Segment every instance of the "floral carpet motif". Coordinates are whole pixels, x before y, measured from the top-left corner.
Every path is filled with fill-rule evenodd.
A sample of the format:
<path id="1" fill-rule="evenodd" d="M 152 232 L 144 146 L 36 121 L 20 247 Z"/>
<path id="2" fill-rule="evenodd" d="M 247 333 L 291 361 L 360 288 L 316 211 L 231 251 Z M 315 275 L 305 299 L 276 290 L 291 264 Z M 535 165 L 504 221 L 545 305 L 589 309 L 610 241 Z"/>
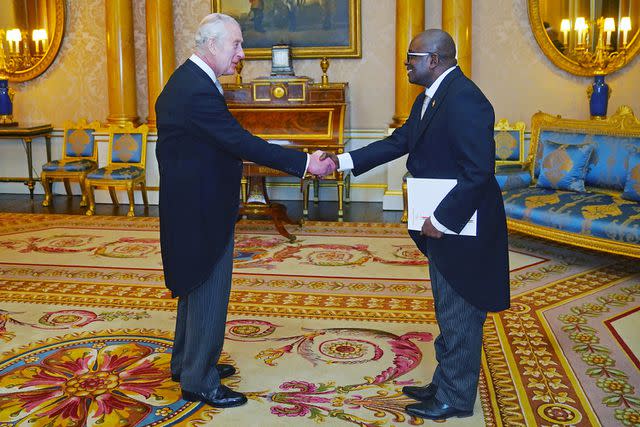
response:
<path id="1" fill-rule="evenodd" d="M 292 231 L 299 237 L 293 244 L 278 235 L 267 221 L 240 222 L 237 227 L 232 291 L 223 360 L 237 367 L 237 374 L 223 381 L 249 396 L 247 407 L 222 410 L 182 400 L 179 384 L 170 380 L 169 365 L 176 303 L 163 286 L 156 218 L 91 217 L 56 215 L 0 214 L 0 426 L 131 426 L 202 425 L 399 426 L 431 423 L 408 416 L 402 408 L 413 401 L 400 393 L 403 385 L 428 383 L 435 367 L 433 341 L 437 333 L 426 260 L 414 248 L 402 224 L 310 223 Z M 635 426 L 640 424 L 640 338 L 636 324 L 640 316 L 640 266 L 633 260 L 569 248 L 518 235 L 510 235 L 512 308 L 487 317 L 480 387 L 473 418 L 446 420 L 447 425 Z"/>

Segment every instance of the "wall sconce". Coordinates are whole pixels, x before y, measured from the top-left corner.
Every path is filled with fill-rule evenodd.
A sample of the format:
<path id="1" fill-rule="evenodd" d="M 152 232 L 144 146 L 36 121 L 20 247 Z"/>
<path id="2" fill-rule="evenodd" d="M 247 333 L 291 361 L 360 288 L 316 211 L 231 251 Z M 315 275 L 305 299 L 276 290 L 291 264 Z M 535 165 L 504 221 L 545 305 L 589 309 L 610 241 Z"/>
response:
<path id="1" fill-rule="evenodd" d="M 47 33 L 45 29 L 34 29 L 32 33 L 32 39 L 35 44 L 35 54 L 43 54 L 46 50 L 47 46 L 46 46 L 48 38 Z"/>

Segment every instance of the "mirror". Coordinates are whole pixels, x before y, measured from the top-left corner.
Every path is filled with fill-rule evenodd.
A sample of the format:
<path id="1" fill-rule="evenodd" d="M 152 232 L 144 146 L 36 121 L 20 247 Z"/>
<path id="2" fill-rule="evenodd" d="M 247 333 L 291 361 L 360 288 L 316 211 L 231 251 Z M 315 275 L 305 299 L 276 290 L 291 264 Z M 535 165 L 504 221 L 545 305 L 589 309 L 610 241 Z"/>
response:
<path id="1" fill-rule="evenodd" d="M 65 7 L 64 0 L 0 0 L 1 7 L 0 22 L 0 79 L 8 79 L 15 82 L 27 81 L 40 75 L 51 65 L 59 50 L 63 37 L 65 17 Z"/>
<path id="2" fill-rule="evenodd" d="M 618 70 L 631 61 L 640 48 L 639 26 L 640 22 L 640 0 L 528 0 L 528 7 L 530 24 L 536 40 L 544 53 L 556 66 L 575 75 L 583 76 L 606 75 Z"/>

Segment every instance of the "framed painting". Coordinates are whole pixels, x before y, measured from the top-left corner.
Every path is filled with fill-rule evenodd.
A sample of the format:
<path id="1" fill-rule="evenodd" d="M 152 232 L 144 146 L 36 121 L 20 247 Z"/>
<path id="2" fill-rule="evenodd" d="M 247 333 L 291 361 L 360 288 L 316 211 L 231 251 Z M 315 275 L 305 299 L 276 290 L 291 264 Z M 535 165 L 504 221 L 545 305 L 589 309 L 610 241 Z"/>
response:
<path id="1" fill-rule="evenodd" d="M 271 46 L 286 43 L 292 47 L 292 54 L 294 58 L 345 57 L 361 58 L 361 0 L 212 0 L 212 11 L 223 13 L 234 17 L 241 25 L 244 41 L 243 46 L 247 58 L 262 59 L 271 59 Z"/>

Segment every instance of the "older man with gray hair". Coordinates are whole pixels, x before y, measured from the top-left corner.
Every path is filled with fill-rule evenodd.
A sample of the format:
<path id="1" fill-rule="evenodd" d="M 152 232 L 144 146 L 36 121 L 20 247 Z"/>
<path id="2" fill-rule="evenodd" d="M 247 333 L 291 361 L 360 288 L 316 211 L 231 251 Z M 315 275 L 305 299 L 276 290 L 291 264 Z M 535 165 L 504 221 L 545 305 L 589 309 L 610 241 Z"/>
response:
<path id="1" fill-rule="evenodd" d="M 233 364 L 219 364 L 224 339 L 228 300 L 230 295 L 235 223 L 238 215 L 240 181 L 242 174 L 242 158 L 301 177 L 307 172 L 314 175 L 327 175 L 332 165 L 330 160 L 320 161 L 320 151 L 310 155 L 266 142 L 245 130 L 229 112 L 218 76 L 233 73 L 239 61 L 244 58 L 240 26 L 233 18 L 222 14 L 210 14 L 201 21 L 195 37 L 195 53 L 173 73 L 156 102 L 158 137 L 156 149 L 160 176 L 160 235 L 165 284 L 178 299 L 178 305 L 171 365 L 172 380 L 180 382 L 184 400 L 200 401 L 219 408 L 238 406 L 248 401 L 244 395 L 221 384 L 221 379 L 234 374 L 236 370 Z"/>

